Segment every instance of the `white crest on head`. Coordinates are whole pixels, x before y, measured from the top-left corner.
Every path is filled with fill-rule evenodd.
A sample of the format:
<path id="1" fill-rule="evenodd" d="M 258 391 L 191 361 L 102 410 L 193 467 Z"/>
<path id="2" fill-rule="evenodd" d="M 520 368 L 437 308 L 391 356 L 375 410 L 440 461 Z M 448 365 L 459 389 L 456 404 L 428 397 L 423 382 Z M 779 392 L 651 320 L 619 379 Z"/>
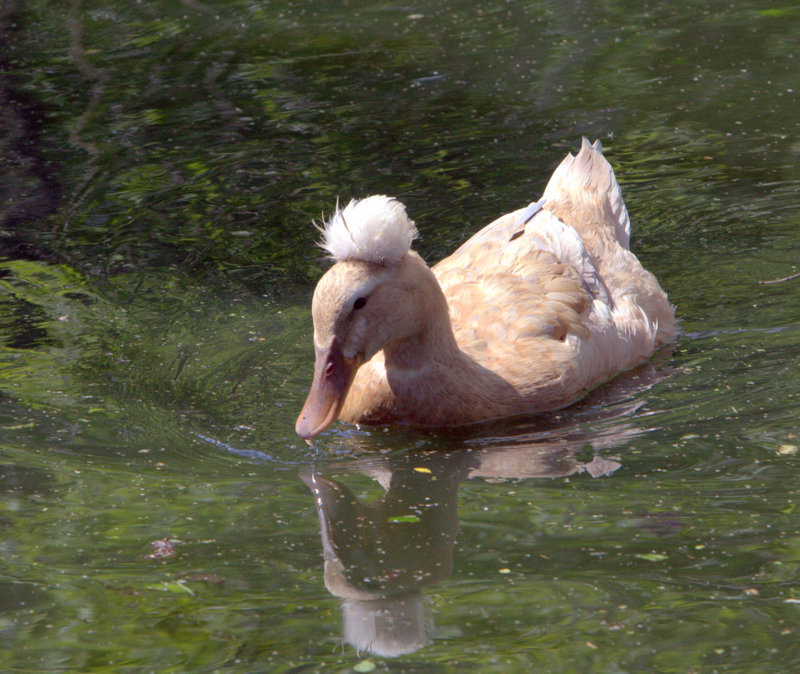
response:
<path id="1" fill-rule="evenodd" d="M 338 208 L 322 229 L 323 239 L 320 245 L 337 262 L 345 260 L 361 260 L 386 265 L 396 265 L 410 248 L 413 240 L 418 234 L 414 222 L 410 220 L 402 203 L 393 198 L 382 195 L 375 195 L 359 200 L 351 200 L 343 210 Z"/>

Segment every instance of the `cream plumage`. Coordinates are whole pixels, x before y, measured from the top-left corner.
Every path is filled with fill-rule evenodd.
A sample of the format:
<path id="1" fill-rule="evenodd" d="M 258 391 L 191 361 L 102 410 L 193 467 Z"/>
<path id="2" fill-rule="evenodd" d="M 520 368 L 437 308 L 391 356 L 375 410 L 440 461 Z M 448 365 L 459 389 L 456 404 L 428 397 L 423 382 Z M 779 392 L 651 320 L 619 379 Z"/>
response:
<path id="1" fill-rule="evenodd" d="M 343 421 L 369 424 L 402 422 L 431 426 L 450 426 L 559 408 L 574 402 L 593 387 L 649 357 L 658 346 L 672 339 L 677 331 L 674 310 L 654 276 L 644 269 L 628 248 L 630 225 L 620 188 L 598 142 L 593 145 L 584 140 L 578 156 L 569 155 L 554 172 L 541 200 L 491 223 L 431 269 L 410 247 L 417 230 L 399 201 L 380 195 L 350 203 L 326 222 L 322 245 L 337 262 L 319 281 L 312 303 L 316 357 L 314 380 L 295 429 L 304 438 L 315 437 L 339 416 Z"/>

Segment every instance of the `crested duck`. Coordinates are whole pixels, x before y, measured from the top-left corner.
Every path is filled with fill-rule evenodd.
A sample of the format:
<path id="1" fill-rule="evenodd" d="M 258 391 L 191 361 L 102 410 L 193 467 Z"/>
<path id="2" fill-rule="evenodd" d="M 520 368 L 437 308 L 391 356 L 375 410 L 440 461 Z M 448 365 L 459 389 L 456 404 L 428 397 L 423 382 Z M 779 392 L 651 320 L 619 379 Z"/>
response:
<path id="1" fill-rule="evenodd" d="M 643 361 L 677 334 L 675 311 L 658 282 L 629 249 L 630 223 L 619 185 L 598 141 L 592 145 L 584 138 L 578 155 L 569 154 L 556 169 L 539 201 L 494 220 L 432 269 L 410 246 L 418 231 L 400 201 L 379 195 L 349 202 L 325 223 L 320 244 L 335 262 L 317 283 L 312 302 L 316 362 L 310 391 L 296 424 L 297 434 L 309 441 L 336 420 L 361 424 L 408 423 L 423 426 L 452 426 L 556 409 L 569 405 L 594 387 Z"/>

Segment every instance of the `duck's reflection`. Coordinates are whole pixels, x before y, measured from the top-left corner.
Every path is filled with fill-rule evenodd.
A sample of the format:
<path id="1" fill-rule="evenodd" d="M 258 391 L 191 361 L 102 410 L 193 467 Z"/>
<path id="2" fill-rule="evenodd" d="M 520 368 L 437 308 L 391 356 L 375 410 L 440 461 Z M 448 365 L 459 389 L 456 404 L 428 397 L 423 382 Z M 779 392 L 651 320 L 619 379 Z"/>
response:
<path id="1" fill-rule="evenodd" d="M 433 456 L 399 457 L 393 460 L 359 462 L 349 468 L 377 480 L 386 491 L 382 497 L 372 502 L 359 501 L 348 487 L 313 470 L 301 476 L 314 494 L 322 531 L 325 585 L 331 593 L 343 599 L 344 640 L 358 649 L 385 656 L 396 656 L 417 650 L 429 641 L 432 627 L 422 589 L 448 577 L 453 567 L 453 547 L 458 529 L 457 494 L 459 484 L 467 475 L 472 463 L 472 456 L 464 454 L 446 457 Z"/>
<path id="2" fill-rule="evenodd" d="M 597 456 L 585 463 L 578 460 L 574 453 L 585 444 L 568 438 L 553 442 L 496 447 L 445 453 L 420 453 L 352 462 L 345 467 L 338 465 L 335 472 L 365 475 L 377 481 L 385 491 L 381 497 L 368 503 L 358 499 L 348 486 L 323 474 L 318 468 L 309 469 L 300 476 L 313 492 L 321 524 L 324 559 L 324 577 L 327 590 L 342 599 L 344 640 L 359 650 L 387 657 L 410 653 L 424 646 L 432 636 L 433 622 L 422 590 L 447 578 L 453 569 L 453 549 L 458 528 L 457 497 L 459 484 L 468 477 L 499 478 L 559 477 L 585 472 L 597 477 L 614 472 L 621 464 Z"/>
<path id="3" fill-rule="evenodd" d="M 567 413 L 515 424 L 505 420 L 494 434 L 490 425 L 478 432 L 469 428 L 464 436 L 452 429 L 436 440 L 437 451 L 393 454 L 308 469 L 300 475 L 313 492 L 322 530 L 325 587 L 342 601 L 344 641 L 361 651 L 388 657 L 411 653 L 423 647 L 433 636 L 433 622 L 422 590 L 447 578 L 453 569 L 453 549 L 458 527 L 457 494 L 460 483 L 466 478 L 501 479 L 557 478 L 585 473 L 596 479 L 611 475 L 622 465 L 606 453 L 650 430 L 631 421 L 636 412 L 641 420 L 655 412 L 641 413 L 642 393 L 669 374 L 669 369 L 654 361 L 620 376 L 592 393 Z M 360 499 L 341 481 L 379 483 L 382 494 L 376 499 Z M 374 451 L 375 434 L 349 436 L 353 451 Z M 671 352 L 663 351 L 660 357 L 666 361 Z M 591 458 L 581 461 L 585 451 Z"/>

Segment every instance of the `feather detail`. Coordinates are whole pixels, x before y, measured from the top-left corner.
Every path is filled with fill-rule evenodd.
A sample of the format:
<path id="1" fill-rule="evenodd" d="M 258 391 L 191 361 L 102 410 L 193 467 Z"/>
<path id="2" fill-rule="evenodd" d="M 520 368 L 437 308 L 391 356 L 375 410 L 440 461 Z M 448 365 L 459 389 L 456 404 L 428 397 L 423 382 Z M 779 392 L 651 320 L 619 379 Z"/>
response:
<path id="1" fill-rule="evenodd" d="M 351 200 L 344 209 L 337 208 L 332 217 L 326 222 L 322 230 L 323 240 L 319 244 L 337 263 L 346 260 L 359 260 L 387 266 L 395 266 L 409 250 L 412 242 L 418 234 L 415 224 L 410 220 L 402 203 L 393 198 L 382 195 L 375 195 L 359 200 Z"/>
<path id="2" fill-rule="evenodd" d="M 555 209 L 555 214 L 562 220 L 566 219 L 563 209 L 568 208 L 572 210 L 572 222 L 582 237 L 599 223 L 610 229 L 612 235 L 623 248 L 628 249 L 630 238 L 630 221 L 614 171 L 602 154 L 602 148 L 599 140 L 593 144 L 583 137 L 581 149 L 577 155 L 568 154 L 554 172 L 540 201 L 546 201 L 546 208 Z M 560 201 L 561 209 L 556 206 Z"/>

